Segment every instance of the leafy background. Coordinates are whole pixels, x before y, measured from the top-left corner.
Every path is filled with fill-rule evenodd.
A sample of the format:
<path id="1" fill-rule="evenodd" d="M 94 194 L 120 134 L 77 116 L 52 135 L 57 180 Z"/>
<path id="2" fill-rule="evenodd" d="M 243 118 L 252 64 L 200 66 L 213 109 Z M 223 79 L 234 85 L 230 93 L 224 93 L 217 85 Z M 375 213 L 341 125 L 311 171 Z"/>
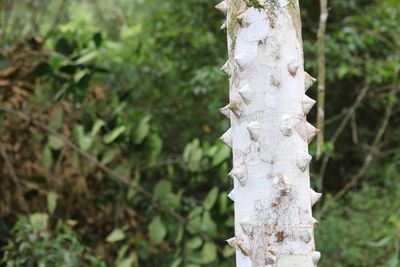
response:
<path id="1" fill-rule="evenodd" d="M 227 80 L 219 69 L 226 59 L 226 34 L 218 31 L 224 17 L 212 8 L 218 2 L 205 0 L 107 0 L 101 1 L 53 0 L 1 0 L 0 84 L 0 265 L 5 266 L 114 266 L 120 267 L 149 266 L 195 267 L 200 266 L 234 266 L 233 250 L 223 241 L 233 235 L 233 206 L 227 195 L 233 185 L 227 175 L 230 168 L 230 152 L 217 138 L 230 126 L 217 110 L 227 102 Z M 325 171 L 321 171 L 324 160 L 312 161 L 312 185 L 325 193 L 322 202 L 314 212 L 320 223 L 316 231 L 317 246 L 323 255 L 320 266 L 383 266 L 392 267 L 399 266 L 400 237 L 400 152 L 398 96 L 399 92 L 400 10 L 397 0 L 331 0 L 327 34 L 327 72 L 326 141 L 323 156 L 328 159 Z M 317 1 L 301 1 L 306 68 L 312 75 L 317 76 L 316 34 L 318 29 L 319 9 Z M 316 87 L 312 87 L 309 95 L 316 98 Z M 315 109 L 308 117 L 315 122 Z M 315 154 L 314 142 L 310 153 Z"/>

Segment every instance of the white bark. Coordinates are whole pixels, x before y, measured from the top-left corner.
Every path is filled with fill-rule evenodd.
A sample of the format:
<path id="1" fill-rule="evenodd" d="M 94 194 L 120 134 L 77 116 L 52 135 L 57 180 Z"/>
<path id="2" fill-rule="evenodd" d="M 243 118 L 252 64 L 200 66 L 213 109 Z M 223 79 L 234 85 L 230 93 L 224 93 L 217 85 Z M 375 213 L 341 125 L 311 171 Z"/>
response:
<path id="1" fill-rule="evenodd" d="M 311 206 L 322 196 L 310 189 L 309 168 L 311 157 L 308 152 L 308 145 L 317 133 L 317 129 L 306 121 L 306 115 L 316 102 L 306 96 L 305 92 L 315 80 L 304 71 L 302 42 L 298 0 L 225 0 L 215 7 L 227 14 L 227 20 L 222 28 L 227 28 L 228 38 L 229 59 L 222 69 L 230 76 L 230 103 L 220 111 L 231 120 L 231 127 L 221 138 L 233 150 L 233 169 L 229 174 L 234 180 L 234 189 L 229 195 L 235 206 L 235 237 L 227 240 L 236 250 L 237 267 L 312 267 L 316 265 L 321 255 L 315 249 L 313 233 L 315 221 L 312 216 Z"/>

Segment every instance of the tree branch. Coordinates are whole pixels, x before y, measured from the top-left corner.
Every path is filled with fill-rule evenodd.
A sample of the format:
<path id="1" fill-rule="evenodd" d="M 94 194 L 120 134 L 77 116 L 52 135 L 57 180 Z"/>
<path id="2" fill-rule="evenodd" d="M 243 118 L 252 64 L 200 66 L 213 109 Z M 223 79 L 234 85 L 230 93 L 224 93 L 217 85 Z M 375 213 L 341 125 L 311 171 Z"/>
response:
<path id="1" fill-rule="evenodd" d="M 19 119 L 27 122 L 39 129 L 50 134 L 55 136 L 61 140 L 69 147 L 72 149 L 82 157 L 91 162 L 98 168 L 116 179 L 120 184 L 125 185 L 132 188 L 136 190 L 144 196 L 149 200 L 153 202 L 159 210 L 163 211 L 172 216 L 178 222 L 184 225 L 187 225 L 187 219 L 178 213 L 174 211 L 170 208 L 161 203 L 159 199 L 150 192 L 145 189 L 141 186 L 137 184 L 132 183 L 133 179 L 130 177 L 126 177 L 119 174 L 103 164 L 95 157 L 79 148 L 78 146 L 69 139 L 46 125 L 34 119 L 22 112 L 8 108 L 9 107 L 0 106 L 0 110 L 15 117 Z M 210 243 L 211 238 L 201 230 L 196 227 L 192 226 L 190 227 L 205 240 Z M 224 250 L 219 246 L 217 246 L 217 250 L 222 254 Z"/>
<path id="2" fill-rule="evenodd" d="M 354 103 L 350 108 L 343 119 L 339 126 L 331 137 L 330 142 L 333 146 L 335 144 L 338 138 L 353 115 L 365 97 L 369 89 L 369 82 L 361 91 L 357 97 L 356 101 Z M 323 184 L 324 176 L 326 169 L 328 163 L 330 159 L 330 155 L 328 154 L 324 156 L 319 173 L 319 175 L 321 182 L 321 189 L 323 188 Z"/>
<path id="3" fill-rule="evenodd" d="M 320 0 L 320 18 L 318 36 L 317 40 L 318 44 L 318 100 L 317 123 L 317 127 L 319 131 L 317 138 L 317 160 L 319 160 L 322 154 L 324 140 L 325 124 L 325 111 L 326 77 L 326 66 L 325 45 L 325 41 L 326 25 L 328 17 L 328 0 Z"/>
<path id="4" fill-rule="evenodd" d="M 355 186 L 364 175 L 369 168 L 376 155 L 379 150 L 380 144 L 389 124 L 390 119 L 392 115 L 393 108 L 394 104 L 388 104 L 385 109 L 385 113 L 379 128 L 378 132 L 375 137 L 371 145 L 368 153 L 365 158 L 362 166 L 356 174 L 352 176 L 349 182 L 337 193 L 333 197 L 330 203 L 332 203 L 336 201 L 345 195 L 351 188 Z M 329 208 L 329 204 L 324 204 L 317 215 L 320 216 Z"/>

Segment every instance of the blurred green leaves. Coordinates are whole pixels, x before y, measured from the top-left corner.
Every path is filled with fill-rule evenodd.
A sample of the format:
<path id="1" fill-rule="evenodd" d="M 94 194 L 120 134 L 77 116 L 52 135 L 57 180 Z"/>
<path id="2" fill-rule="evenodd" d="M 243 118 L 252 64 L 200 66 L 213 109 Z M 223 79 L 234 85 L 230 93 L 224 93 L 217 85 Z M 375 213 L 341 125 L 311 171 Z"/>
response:
<path id="1" fill-rule="evenodd" d="M 115 229 L 106 237 L 106 241 L 110 243 L 114 243 L 120 241 L 121 241 L 125 238 L 125 234 L 123 230 L 119 229 Z"/>
<path id="2" fill-rule="evenodd" d="M 93 141 L 92 137 L 88 134 L 85 133 L 83 125 L 77 125 L 76 127 L 75 125 L 74 131 L 75 139 L 76 139 L 79 146 L 83 151 L 88 151 L 91 147 L 93 143 Z"/>
<path id="3" fill-rule="evenodd" d="M 130 187 L 121 184 L 70 149 L 59 136 L 34 133 L 31 143 L 23 145 L 40 163 L 39 173 L 18 173 L 22 178 L 50 192 L 38 192 L 33 188 L 25 188 L 34 215 L 48 210 L 48 219 L 35 215 L 32 224 L 27 216 L 16 223 L 5 258 L 10 262 L 35 260 L 32 265 L 46 261 L 50 256 L 59 261 L 57 266 L 83 266 L 82 251 L 91 246 L 110 263 L 118 267 L 156 266 L 191 267 L 208 266 L 228 267 L 235 251 L 223 241 L 233 233 L 233 204 L 227 197 L 232 185 L 229 176 L 231 152 L 229 148 L 217 140 L 229 123 L 217 111 L 228 102 L 228 82 L 218 69 L 226 59 L 226 36 L 217 31 L 223 20 L 210 1 L 146 1 L 90 1 L 88 8 L 73 0 L 44 44 L 45 57 L 37 57 L 31 74 L 38 78 L 32 97 L 24 105 L 43 115 L 43 122 L 64 135 L 106 166 L 129 180 Z M 368 2 L 332 0 L 327 35 L 328 98 L 327 103 L 327 137 L 333 133 L 367 79 L 371 85 L 368 100 L 362 103 L 353 126 L 345 128 L 343 134 L 334 145 L 330 142 L 324 143 L 324 153 L 332 157 L 324 187 L 328 196 L 338 190 L 357 169 L 357 163 L 361 161 L 373 135 L 382 110 L 387 104 L 397 104 L 398 98 L 386 92 L 397 80 L 398 56 L 395 51 L 398 46 L 398 0 Z M 395 119 L 382 147 L 386 154 L 377 160 L 362 182 L 372 188 L 359 187 L 324 216 L 317 230 L 317 246 L 323 251 L 323 266 L 398 266 L 397 231 L 392 215 L 397 213 L 398 190 L 392 186 L 397 183 L 400 157 L 393 149 L 399 145 L 397 138 L 400 134 Z M 13 27 L 3 45 L 11 44 L 11 35 L 17 36 L 36 23 L 26 23 L 39 12 L 43 21 L 34 32 L 46 32 L 53 21 L 49 15 L 58 9 L 58 1 L 34 1 L 42 4 L 40 9 L 30 9 L 28 1 L 18 4 L 12 13 Z M 317 4 L 303 1 L 305 60 L 307 71 L 316 76 L 315 35 L 319 12 Z M 161 212 L 160 203 L 189 220 L 186 225 L 178 223 L 166 212 Z M 57 223 L 65 219 L 75 222 L 73 231 L 58 228 Z M 6 232 L 15 221 L 14 213 L 3 222 Z M 0 70 L 9 67 L 11 62 L 1 54 Z M 136 185 L 153 194 L 154 198 L 144 197 Z M 353 142 L 351 134 L 357 128 L 358 143 Z M 33 223 L 36 229 L 45 229 L 38 235 L 32 230 Z M 307 92 L 314 97 L 316 86 Z M 206 241 L 198 231 L 210 237 Z M 313 143 L 309 152 L 316 153 Z M 27 244 L 25 240 L 37 240 Z M 217 253 L 217 245 L 223 250 Z M 78 242 L 76 235 L 85 243 Z M 319 167 L 316 161 L 312 168 Z"/>
<path id="4" fill-rule="evenodd" d="M 149 133 L 150 128 L 150 124 L 149 123 L 151 118 L 152 117 L 148 115 L 144 117 L 143 117 L 139 123 L 135 131 L 134 140 L 135 144 L 139 144 L 143 142 L 143 141 Z"/>
<path id="5" fill-rule="evenodd" d="M 105 135 L 103 139 L 105 144 L 109 144 L 116 140 L 120 135 L 126 131 L 126 126 L 120 126 L 116 128 L 109 133 Z"/>
<path id="6" fill-rule="evenodd" d="M 57 193 L 53 192 L 49 192 L 47 195 L 47 209 L 49 214 L 52 215 L 53 215 L 57 207 L 59 197 Z"/>
<path id="7" fill-rule="evenodd" d="M 188 164 L 188 167 L 190 171 L 195 172 L 200 170 L 203 153 L 202 149 L 200 147 L 200 143 L 198 139 L 195 139 L 194 141 L 186 146 L 184 151 L 183 156 L 184 161 Z"/>
<path id="8" fill-rule="evenodd" d="M 149 230 L 148 228 L 150 240 L 155 244 L 157 244 L 161 243 L 164 239 L 167 233 L 166 227 L 159 216 L 158 216 L 154 218 L 149 225 Z"/>
<path id="9" fill-rule="evenodd" d="M 214 205 L 216 202 L 218 195 L 219 191 L 218 188 L 214 187 L 207 195 L 203 202 L 203 206 L 206 210 L 210 210 Z"/>

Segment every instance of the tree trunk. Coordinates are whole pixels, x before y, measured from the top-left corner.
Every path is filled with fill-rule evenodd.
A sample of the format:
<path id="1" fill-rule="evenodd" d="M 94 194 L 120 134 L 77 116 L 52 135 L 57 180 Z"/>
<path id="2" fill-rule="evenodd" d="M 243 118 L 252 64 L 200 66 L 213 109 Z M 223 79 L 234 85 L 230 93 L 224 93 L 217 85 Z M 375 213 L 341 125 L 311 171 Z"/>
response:
<path id="1" fill-rule="evenodd" d="M 220 138 L 233 150 L 233 169 L 229 174 L 234 180 L 234 188 L 229 196 L 234 201 L 235 211 L 235 237 L 227 240 L 236 250 L 237 267 L 314 267 L 320 259 L 320 253 L 315 250 L 313 231 L 316 220 L 312 217 L 312 206 L 322 196 L 310 189 L 309 168 L 311 157 L 308 152 L 308 145 L 318 131 L 306 121 L 306 115 L 316 102 L 306 96 L 305 92 L 315 80 L 304 71 L 300 16 L 298 0 L 225 0 L 215 7 L 220 10 L 227 13 L 227 19 L 222 28 L 227 28 L 229 56 L 227 63 L 222 68 L 230 78 L 230 103 L 220 111 L 231 120 L 231 128 Z"/>

